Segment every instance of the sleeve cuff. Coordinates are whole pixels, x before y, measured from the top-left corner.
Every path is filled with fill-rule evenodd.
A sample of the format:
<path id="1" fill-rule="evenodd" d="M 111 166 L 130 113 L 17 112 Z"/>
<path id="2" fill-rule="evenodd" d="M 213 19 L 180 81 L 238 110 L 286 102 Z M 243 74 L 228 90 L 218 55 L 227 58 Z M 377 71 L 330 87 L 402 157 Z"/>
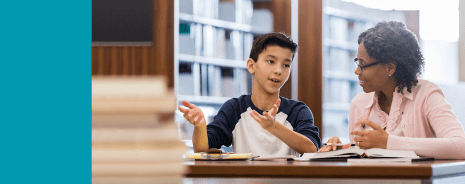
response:
<path id="1" fill-rule="evenodd" d="M 386 149 L 391 150 L 404 150 L 403 145 L 406 145 L 404 144 L 403 143 L 403 137 L 391 135 L 389 135 L 388 138 Z"/>

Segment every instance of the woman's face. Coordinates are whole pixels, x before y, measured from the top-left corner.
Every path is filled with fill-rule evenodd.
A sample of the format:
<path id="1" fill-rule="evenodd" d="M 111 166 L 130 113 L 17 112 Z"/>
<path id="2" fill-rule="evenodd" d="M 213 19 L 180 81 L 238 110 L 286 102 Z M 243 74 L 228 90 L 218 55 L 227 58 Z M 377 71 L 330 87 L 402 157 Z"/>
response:
<path id="1" fill-rule="evenodd" d="M 354 74 L 358 75 L 359 81 L 360 86 L 362 86 L 364 92 L 367 93 L 375 91 L 381 91 L 386 88 L 389 81 L 389 71 L 386 65 L 381 63 L 375 65 L 364 68 L 363 71 L 357 67 Z M 366 51 L 363 42 L 359 46 L 357 56 L 360 66 L 362 66 L 377 62 L 375 58 L 370 57 Z"/>

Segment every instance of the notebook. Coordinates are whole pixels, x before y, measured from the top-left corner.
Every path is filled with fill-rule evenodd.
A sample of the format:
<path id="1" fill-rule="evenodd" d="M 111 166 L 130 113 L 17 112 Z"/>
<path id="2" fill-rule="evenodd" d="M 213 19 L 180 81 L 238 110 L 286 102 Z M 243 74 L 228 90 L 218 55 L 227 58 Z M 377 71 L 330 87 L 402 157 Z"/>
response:
<path id="1" fill-rule="evenodd" d="M 293 159 L 298 161 L 329 160 L 346 160 L 349 158 L 407 158 L 416 159 L 421 157 L 416 155 L 414 151 L 392 150 L 383 149 L 377 148 L 370 149 L 343 149 L 332 151 L 325 152 L 309 153 L 305 153 L 302 157 Z"/>

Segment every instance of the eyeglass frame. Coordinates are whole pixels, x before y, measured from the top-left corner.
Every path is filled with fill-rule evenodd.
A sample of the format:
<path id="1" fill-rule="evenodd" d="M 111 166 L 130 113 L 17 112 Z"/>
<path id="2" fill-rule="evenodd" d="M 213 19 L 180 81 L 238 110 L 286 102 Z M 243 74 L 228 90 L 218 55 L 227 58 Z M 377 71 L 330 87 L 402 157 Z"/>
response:
<path id="1" fill-rule="evenodd" d="M 360 71 L 363 72 L 363 69 L 368 67 L 376 65 L 381 63 L 383 63 L 379 61 L 365 65 L 362 65 L 364 66 L 358 64 L 359 62 L 358 63 L 358 58 L 355 58 L 354 61 L 354 65 L 355 63 L 356 67 L 360 68 Z"/>

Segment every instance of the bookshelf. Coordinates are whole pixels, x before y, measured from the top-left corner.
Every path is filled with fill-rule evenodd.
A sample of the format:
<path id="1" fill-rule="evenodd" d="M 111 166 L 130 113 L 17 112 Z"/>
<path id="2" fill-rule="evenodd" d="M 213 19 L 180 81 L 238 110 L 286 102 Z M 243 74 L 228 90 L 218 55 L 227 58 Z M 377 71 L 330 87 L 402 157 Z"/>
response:
<path id="1" fill-rule="evenodd" d="M 186 100 L 202 108 L 206 118 L 208 124 L 224 102 L 231 98 L 250 93 L 252 85 L 252 76 L 247 72 L 246 64 L 254 38 L 272 30 L 272 12 L 261 9 L 254 10 L 253 0 L 175 0 L 174 21 L 174 69 L 174 88 L 177 98 L 177 104 L 182 106 L 181 101 Z M 190 141 L 192 134 L 193 128 L 178 111 L 175 121 L 179 124 L 181 139 Z M 265 18 L 271 21 L 256 21 Z"/>
<path id="2" fill-rule="evenodd" d="M 356 67 L 353 63 L 354 58 L 356 58 L 358 46 L 357 40 L 360 33 L 374 26 L 379 22 L 384 20 L 388 21 L 391 20 L 400 21 L 405 23 L 405 16 L 403 12 L 397 11 L 386 11 L 375 9 L 371 9 L 352 3 L 345 2 L 338 0 L 323 1 L 323 85 L 323 118 L 322 122 L 323 128 L 323 134 L 322 141 L 325 141 L 334 136 L 340 137 L 342 142 L 349 142 L 348 127 L 348 117 L 351 100 L 358 94 L 362 92 L 361 86 L 359 85 L 358 76 L 354 74 Z"/>

